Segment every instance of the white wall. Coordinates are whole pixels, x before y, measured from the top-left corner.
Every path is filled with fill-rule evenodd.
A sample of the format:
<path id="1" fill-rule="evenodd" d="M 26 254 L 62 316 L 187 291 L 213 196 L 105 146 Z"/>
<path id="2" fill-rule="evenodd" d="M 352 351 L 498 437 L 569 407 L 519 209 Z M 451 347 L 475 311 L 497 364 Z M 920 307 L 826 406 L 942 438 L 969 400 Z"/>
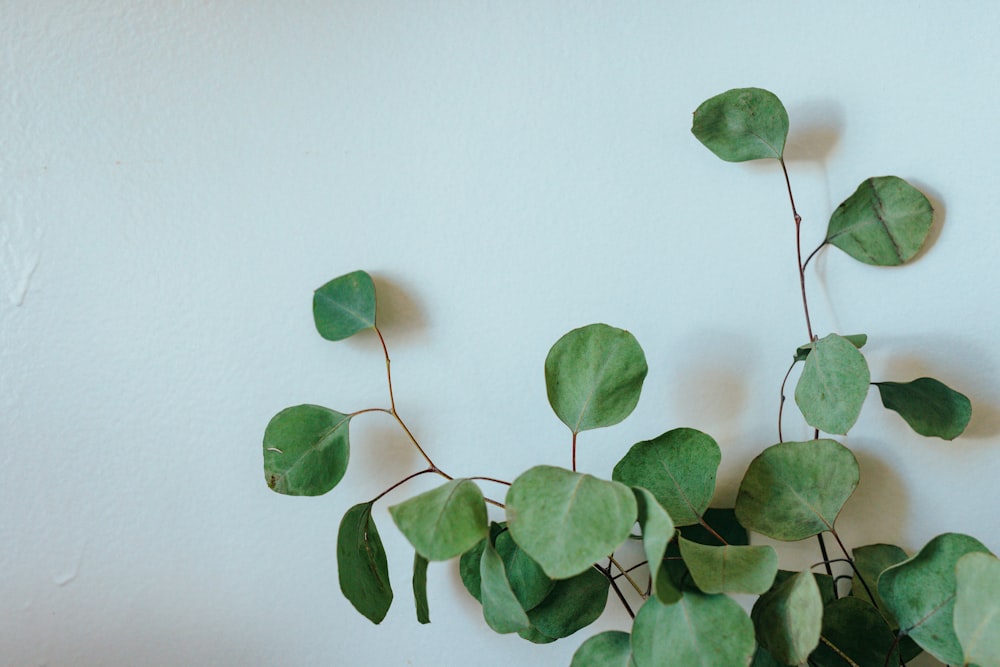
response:
<path id="1" fill-rule="evenodd" d="M 0 662 L 12 665 L 565 665 L 585 634 L 542 648 L 488 631 L 448 564 L 431 566 L 431 626 L 415 624 L 409 587 L 411 551 L 392 526 L 383 503 L 375 510 L 390 558 L 397 603 L 379 628 L 355 613 L 338 591 L 334 536 L 342 513 L 420 466 L 417 457 L 387 419 L 373 415 L 354 421 L 352 466 L 340 488 L 320 499 L 285 498 L 269 492 L 262 477 L 260 443 L 266 421 L 284 406 L 311 401 L 344 411 L 386 405 L 383 361 L 374 338 L 326 344 L 312 330 L 311 291 L 336 275 L 363 267 L 374 275 L 382 299 L 379 315 L 392 354 L 398 409 L 439 464 L 453 474 L 513 477 L 535 463 L 569 464 L 569 435 L 547 406 L 541 369 L 547 349 L 566 330 L 598 320 L 631 329 L 646 349 L 650 372 L 639 408 L 622 426 L 581 436 L 580 467 L 603 476 L 632 443 L 684 424 L 710 432 L 725 451 L 718 502 L 730 502 L 749 458 L 776 439 L 777 385 L 805 331 L 797 294 L 792 223 L 777 165 L 723 164 L 689 135 L 691 112 L 706 97 L 735 86 L 765 86 L 784 99 L 793 124 L 787 153 L 808 247 L 822 240 L 828 213 L 866 177 L 894 173 L 924 187 L 939 211 L 932 247 L 907 269 L 866 268 L 833 249 L 822 254 L 808 281 L 817 331 L 867 332 L 873 376 L 881 380 L 933 375 L 971 395 L 976 411 L 966 437 L 951 443 L 917 437 L 873 395 L 849 439 L 862 464 L 863 484 L 840 521 L 849 544 L 892 540 L 913 551 L 942 531 L 970 532 L 1000 551 L 1000 432 L 997 180 L 1000 6 L 993 3 L 709 3 L 101 1 L 2 0 L 0 9 L 0 493 Z M 807 437 L 793 410 L 786 417 L 786 437 Z M 623 626 L 614 603 L 600 627 Z M 818 560 L 812 541 L 790 559 Z M 411 493 L 437 483 L 421 477 Z"/>

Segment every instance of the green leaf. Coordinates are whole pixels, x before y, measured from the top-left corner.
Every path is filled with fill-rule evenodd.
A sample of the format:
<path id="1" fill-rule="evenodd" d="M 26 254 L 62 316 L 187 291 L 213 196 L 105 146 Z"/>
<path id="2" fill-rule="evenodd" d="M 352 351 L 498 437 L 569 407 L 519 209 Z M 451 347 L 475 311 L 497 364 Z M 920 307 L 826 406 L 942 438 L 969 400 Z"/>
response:
<path id="1" fill-rule="evenodd" d="M 652 440 L 636 443 L 614 468 L 612 478 L 624 484 L 648 489 L 668 512 L 677 527 L 698 523 L 711 501 L 715 488 L 717 470 L 721 461 L 721 451 L 715 440 L 706 434 L 692 428 L 679 428 L 667 432 Z"/>
<path id="2" fill-rule="evenodd" d="M 750 530 L 783 541 L 801 540 L 827 530 L 832 530 L 837 516 L 859 482 L 860 470 L 856 459 L 849 449 L 832 440 L 820 439 L 811 441 L 779 443 L 766 449 L 752 461 L 741 483 L 737 497 L 735 511 L 740 523 Z"/>
<path id="3" fill-rule="evenodd" d="M 376 309 L 375 287 L 371 277 L 363 271 L 358 271 L 336 278 L 314 291 L 313 306 L 314 320 L 317 330 L 323 338 L 333 341 L 345 339 L 359 332 L 375 327 Z"/>
<path id="4" fill-rule="evenodd" d="M 390 607 L 393 597 L 388 572 L 386 555 L 375 523 L 371 515 L 372 502 L 357 504 L 348 510 L 340 524 L 337 541 L 337 562 L 340 587 L 346 599 L 363 615 L 376 624 L 381 623 Z"/>
<path id="5" fill-rule="evenodd" d="M 678 533 L 687 540 L 708 546 L 718 546 L 723 544 L 736 545 L 749 545 L 749 536 L 745 528 L 737 521 L 734 510 L 730 508 L 708 508 L 703 515 L 704 522 L 723 539 L 721 540 L 704 526 L 697 524 L 681 527 Z M 670 579 L 676 588 L 698 590 L 694 583 L 687 566 L 681 557 L 678 540 L 674 540 L 668 546 L 666 559 L 663 563 L 663 567 L 670 575 Z"/>
<path id="6" fill-rule="evenodd" d="M 570 667 L 633 667 L 630 638 L 628 633 L 620 631 L 605 631 L 589 638 L 574 653 Z"/>
<path id="7" fill-rule="evenodd" d="M 627 539 L 637 518 L 637 505 L 631 489 L 621 484 L 551 466 L 535 466 L 516 478 L 506 496 L 507 526 L 518 545 L 539 564 L 548 576 L 554 579 L 565 579 L 589 569 L 594 562 L 609 555 Z"/>
<path id="8" fill-rule="evenodd" d="M 884 571 L 878 579 L 878 591 L 886 606 L 899 622 L 902 631 L 910 636 L 926 651 L 942 662 L 950 664 L 963 664 L 963 652 L 953 625 L 953 610 L 955 605 L 956 583 L 955 568 L 959 558 L 969 553 L 989 553 L 985 546 L 973 537 L 955 533 L 947 533 L 934 538 L 911 558 Z"/>
<path id="9" fill-rule="evenodd" d="M 427 596 L 427 575 L 428 561 L 417 553 L 415 553 L 414 562 L 412 584 L 414 595 L 416 611 L 416 616 L 419 623 L 424 624 L 430 623 L 429 608 Z"/>
<path id="10" fill-rule="evenodd" d="M 867 600 L 869 591 L 874 598 L 875 605 L 886 613 L 888 612 L 878 593 L 877 584 L 878 579 L 882 572 L 892 566 L 905 561 L 908 557 L 904 550 L 897 546 L 886 544 L 873 544 L 852 549 L 855 570 L 852 582 L 851 595 L 860 598 Z M 887 620 L 893 630 L 898 629 L 898 624 L 889 613 Z"/>
<path id="11" fill-rule="evenodd" d="M 530 610 L 542 602 L 553 589 L 555 582 L 547 576 L 541 566 L 515 543 L 509 532 L 505 530 L 497 535 L 495 539 L 495 547 L 502 559 L 512 589 L 523 609 Z"/>
<path id="12" fill-rule="evenodd" d="M 665 665 L 682 665 L 686 667 L 733 667 L 749 665 L 755 652 L 755 645 L 753 625 L 740 605 L 727 596 L 709 596 L 694 592 L 686 592 L 677 604 L 664 605 L 655 597 L 649 597 L 637 613 L 632 630 L 632 649 L 636 667 L 661 667 Z"/>
<path id="13" fill-rule="evenodd" d="M 863 182 L 854 193 L 835 210 L 830 219 L 825 242 L 836 246 L 855 259 L 868 264 L 883 266 L 899 265 L 911 259 L 920 249 L 928 236 L 933 220 L 933 210 L 930 203 L 922 193 L 902 179 L 894 176 L 869 178 Z"/>
<path id="14" fill-rule="evenodd" d="M 703 102 L 694 113 L 692 132 L 698 140 L 723 160 L 734 162 L 768 158 L 781 159 L 788 132 L 789 124 L 787 113 L 780 100 L 771 92 L 757 88 L 741 88 L 727 91 Z"/>
<path id="15" fill-rule="evenodd" d="M 870 373 L 864 357 L 850 341 L 835 333 L 814 342 L 813 350 L 806 358 L 803 370 L 795 390 L 795 400 L 808 424 L 825 432 L 835 434 L 846 434 L 858 418 L 870 384 Z"/>
<path id="16" fill-rule="evenodd" d="M 647 371 L 645 356 L 637 341 L 629 332 L 602 324 L 593 324 L 569 332 L 555 343 L 548 354 L 544 366 L 548 399 L 552 408 L 561 421 L 574 433 L 617 424 L 626 418 L 636 406 Z"/>
<path id="17" fill-rule="evenodd" d="M 517 633 L 519 637 L 536 644 L 546 644 L 554 642 L 558 639 L 556 638 L 547 636 L 542 633 L 533 627 L 529 627 L 528 629 Z"/>
<path id="18" fill-rule="evenodd" d="M 758 642 L 776 659 L 786 665 L 799 665 L 804 663 L 819 643 L 820 639 L 823 611 L 823 604 L 819 588 L 813 575 L 806 570 L 788 578 L 760 597 L 754 605 L 751 615 Z"/>
<path id="19" fill-rule="evenodd" d="M 488 534 L 487 516 L 484 499 L 477 485 L 468 479 L 457 479 L 389 508 L 389 512 L 398 528 L 421 556 L 432 561 L 448 560 L 469 550 Z"/>
<path id="20" fill-rule="evenodd" d="M 819 645 L 809 658 L 810 664 L 820 667 L 844 667 L 852 664 L 858 667 L 884 667 L 888 665 L 899 665 L 899 656 L 894 634 L 878 610 L 870 603 L 856 597 L 846 597 L 834 601 L 823 609 L 821 640 Z M 844 657 L 848 658 L 851 662 L 844 661 Z"/>
<path id="21" fill-rule="evenodd" d="M 669 542 L 673 539 L 675 528 L 670 516 L 659 503 L 650 491 L 640 487 L 634 487 L 633 491 L 637 500 L 639 525 L 642 531 L 643 543 L 652 581 L 652 589 L 661 601 L 669 604 L 677 601 L 680 597 L 680 591 L 671 583 L 669 578 L 665 573 L 661 576 L 662 564 Z"/>
<path id="22" fill-rule="evenodd" d="M 959 558 L 956 567 L 956 594 L 954 610 L 954 629 L 964 651 L 964 664 L 975 664 L 981 667 L 1000 667 L 1000 560 L 991 554 L 971 553 Z"/>
<path id="23" fill-rule="evenodd" d="M 952 440 L 964 431 L 971 417 L 971 401 L 964 395 L 951 389 L 937 380 L 925 377 L 907 383 L 885 382 L 875 383 L 880 392 L 883 406 L 898 413 L 916 433 L 921 435 Z"/>
<path id="24" fill-rule="evenodd" d="M 815 345 L 813 341 L 797 348 L 794 357 L 794 361 L 797 362 L 805 360 L 813 349 Z M 867 342 L 867 334 L 854 334 L 852 335 L 844 335 L 843 337 L 858 349 L 862 349 Z"/>
<path id="25" fill-rule="evenodd" d="M 482 602 L 480 588 L 481 584 L 480 565 L 483 551 L 485 547 L 486 539 L 494 540 L 502 532 L 506 532 L 505 523 L 490 522 L 489 535 L 463 554 L 460 558 L 459 569 L 460 577 L 466 589 L 477 601 Z"/>
<path id="26" fill-rule="evenodd" d="M 705 593 L 737 593 L 762 594 L 770 589 L 778 569 L 778 558 L 777 553 L 772 546 L 707 546 L 680 537 L 679 542 L 680 552 L 698 588 Z"/>
<path id="27" fill-rule="evenodd" d="M 486 540 L 481 559 L 481 594 L 484 617 L 488 625 L 496 632 L 503 634 L 526 630 L 531 626 L 528 617 L 511 588 L 503 561 L 490 541 Z"/>
<path id="28" fill-rule="evenodd" d="M 349 428 L 350 416 L 316 405 L 299 405 L 283 410 L 273 417 L 266 428 L 263 440 L 263 452 L 265 479 L 272 490 L 286 495 L 305 496 L 322 495 L 335 487 L 343 477 L 349 461 Z"/>
<path id="29" fill-rule="evenodd" d="M 609 580 L 601 573 L 592 567 L 574 577 L 557 581 L 552 591 L 541 604 L 527 612 L 532 628 L 544 637 L 555 639 L 566 637 L 594 622 L 604 612 L 610 587 Z"/>

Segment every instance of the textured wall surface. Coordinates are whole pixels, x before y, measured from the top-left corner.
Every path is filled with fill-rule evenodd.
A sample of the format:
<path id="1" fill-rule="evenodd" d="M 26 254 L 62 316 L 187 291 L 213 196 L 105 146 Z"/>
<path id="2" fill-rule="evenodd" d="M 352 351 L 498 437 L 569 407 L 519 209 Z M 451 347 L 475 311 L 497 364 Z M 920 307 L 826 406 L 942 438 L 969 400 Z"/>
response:
<path id="1" fill-rule="evenodd" d="M 383 414 L 356 419 L 351 467 L 341 487 L 318 500 L 277 496 L 264 485 L 259 442 L 270 416 L 286 406 L 312 401 L 346 412 L 388 403 L 381 350 L 372 336 L 331 345 L 311 325 L 311 292 L 332 277 L 363 268 L 376 279 L 400 412 L 441 467 L 454 474 L 512 478 L 535 463 L 569 465 L 569 435 L 547 406 L 541 368 L 549 345 L 571 328 L 599 320 L 631 329 L 645 349 L 651 370 L 636 413 L 617 427 L 580 436 L 580 468 L 604 476 L 631 444 L 683 424 L 710 432 L 724 449 L 717 504 L 730 502 L 749 459 L 776 439 L 777 389 L 795 347 L 805 341 L 788 202 L 776 164 L 723 164 L 690 136 L 691 112 L 703 99 L 729 88 L 756 85 L 778 93 L 790 113 L 789 166 L 809 250 L 822 239 L 829 214 L 866 177 L 894 173 L 924 188 L 938 209 L 931 247 L 911 266 L 885 270 L 860 265 L 834 249 L 822 252 L 807 278 L 817 331 L 867 332 L 873 378 L 905 380 L 932 375 L 970 395 L 976 411 L 966 436 L 951 443 L 920 438 L 872 396 L 847 441 L 860 457 L 863 483 L 840 519 L 849 545 L 888 540 L 915 551 L 937 532 L 968 532 L 1000 551 L 1000 426 L 997 183 L 1000 6 L 987 3 L 688 3 L 437 2 L 0 0 L 0 470 L 0 663 L 7 665 L 415 665 L 564 665 L 587 632 L 545 647 L 491 634 L 449 564 L 430 567 L 431 626 L 415 624 L 408 585 L 412 554 L 384 510 L 400 493 L 376 506 L 396 591 L 396 604 L 378 628 L 357 614 L 339 593 L 334 555 L 336 529 L 343 512 L 420 467 L 420 459 Z M 811 541 L 783 555 L 788 566 L 819 560 Z M 786 412 L 786 439 L 810 436 L 793 409 Z M 622 611 L 612 603 L 598 628 L 622 627 Z M 410 492 L 435 484 L 421 477 Z"/>

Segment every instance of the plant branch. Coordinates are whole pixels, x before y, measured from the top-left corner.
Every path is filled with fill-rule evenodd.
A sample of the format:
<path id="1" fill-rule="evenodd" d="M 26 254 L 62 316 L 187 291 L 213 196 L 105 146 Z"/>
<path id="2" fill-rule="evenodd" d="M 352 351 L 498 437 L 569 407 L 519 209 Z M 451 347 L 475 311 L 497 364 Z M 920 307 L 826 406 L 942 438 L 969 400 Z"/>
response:
<path id="1" fill-rule="evenodd" d="M 595 563 L 593 567 L 596 569 L 609 580 L 611 587 L 615 592 L 626 611 L 633 620 L 635 619 L 635 613 L 631 607 L 611 573 L 610 572 L 610 567 L 605 569 Z"/>
<path id="2" fill-rule="evenodd" d="M 636 591 L 640 596 L 644 596 L 644 592 L 629 574 L 629 571 L 620 564 L 613 556 L 609 556 L 609 563 L 614 565 Z M 610 564 L 608 569 L 610 575 Z M 616 577 L 612 577 L 613 581 Z"/>
<path id="3" fill-rule="evenodd" d="M 778 442 L 784 442 L 782 430 L 782 426 L 783 408 L 786 400 L 785 389 L 788 379 L 797 361 L 793 361 L 785 375 L 782 381 L 780 391 L 780 397 L 778 417 Z"/>
<path id="4" fill-rule="evenodd" d="M 876 599 L 864 578 L 858 569 L 854 561 L 851 557 L 841 539 L 835 530 L 831 529 L 829 532 L 833 535 L 845 557 L 846 560 L 850 565 L 857 578 L 861 583 L 867 595 L 875 608 L 880 609 Z"/>
<path id="5" fill-rule="evenodd" d="M 439 473 L 439 471 L 431 467 L 422 470 L 409 475 L 403 479 L 397 482 L 379 494 L 369 502 L 373 504 L 392 491 L 409 481 L 421 475 L 429 473 Z"/>
<path id="6" fill-rule="evenodd" d="M 801 238 L 800 232 L 802 219 L 797 211 L 790 183 L 789 175 L 783 158 L 779 158 L 779 162 L 781 166 L 784 177 L 795 224 L 796 238 L 796 246 L 800 287 L 806 323 L 810 342 L 814 340 L 814 336 L 810 316 L 805 284 L 805 265 L 802 259 Z"/>
<path id="7" fill-rule="evenodd" d="M 577 472 L 577 436 L 578 434 L 575 430 L 572 434 L 572 471 Z"/>
<path id="8" fill-rule="evenodd" d="M 716 531 L 706 522 L 702 516 L 699 516 L 699 524 L 704 528 L 719 541 L 722 545 L 729 546 L 729 543 Z"/>

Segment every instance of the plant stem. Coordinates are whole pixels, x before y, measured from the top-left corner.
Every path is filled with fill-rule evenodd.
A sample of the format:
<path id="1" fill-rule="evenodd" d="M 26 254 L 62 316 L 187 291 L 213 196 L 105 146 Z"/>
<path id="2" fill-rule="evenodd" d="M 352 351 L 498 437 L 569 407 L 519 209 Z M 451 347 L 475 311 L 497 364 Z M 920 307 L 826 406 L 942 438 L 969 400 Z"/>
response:
<path id="1" fill-rule="evenodd" d="M 644 595 L 643 591 L 640 587 L 629 574 L 629 573 L 613 556 L 609 556 L 610 563 L 613 564 L 632 586 L 640 596 Z M 610 575 L 610 564 L 608 569 Z M 617 578 L 615 576 L 611 579 Z"/>
<path id="2" fill-rule="evenodd" d="M 790 203 L 795 224 L 798 268 L 800 287 L 806 323 L 810 342 L 814 340 L 814 336 L 811 323 L 807 297 L 805 283 L 805 265 L 802 259 L 801 240 L 801 235 L 800 231 L 802 218 L 797 211 L 790 183 L 789 175 L 783 157 L 779 160 L 785 180 Z"/>
<path id="3" fill-rule="evenodd" d="M 409 481 L 421 475 L 429 473 L 438 473 L 439 471 L 433 468 L 426 468 L 426 469 L 416 472 L 395 483 L 387 489 L 380 493 L 369 502 L 373 504 L 392 491 Z"/>
<path id="4" fill-rule="evenodd" d="M 572 435 L 572 471 L 576 472 L 577 470 L 577 433 L 575 430 Z"/>
<path id="5" fill-rule="evenodd" d="M 707 523 L 702 516 L 699 516 L 699 524 L 704 528 L 712 535 L 723 545 L 728 546 L 729 544 L 726 540 Z"/>
<path id="6" fill-rule="evenodd" d="M 835 530 L 831 529 L 829 532 L 833 535 L 845 557 L 845 558 L 861 583 L 867 595 L 875 608 L 880 609 L 873 594 L 864 578 L 858 569 L 854 561 L 850 556 L 844 544 Z"/>
<path id="7" fill-rule="evenodd" d="M 778 417 L 778 439 L 779 443 L 784 441 L 782 430 L 782 424 L 783 408 L 786 400 L 785 389 L 788 379 L 797 361 L 793 361 L 785 375 L 782 381 L 780 391 L 780 397 Z"/>
<path id="8" fill-rule="evenodd" d="M 612 588 L 615 592 L 626 611 L 633 620 L 635 619 L 635 614 L 614 578 L 610 572 L 610 565 L 608 569 L 602 568 L 595 563 L 593 567 L 603 574 L 609 581 Z"/>

